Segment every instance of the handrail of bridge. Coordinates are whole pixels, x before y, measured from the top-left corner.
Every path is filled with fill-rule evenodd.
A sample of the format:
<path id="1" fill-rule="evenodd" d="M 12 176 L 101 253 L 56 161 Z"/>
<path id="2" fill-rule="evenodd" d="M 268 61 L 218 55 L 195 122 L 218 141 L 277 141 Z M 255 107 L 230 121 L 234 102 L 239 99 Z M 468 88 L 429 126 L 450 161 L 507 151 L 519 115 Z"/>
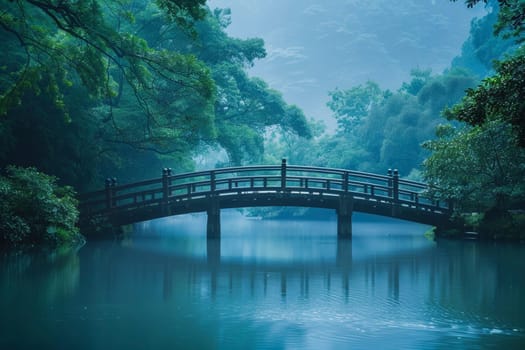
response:
<path id="1" fill-rule="evenodd" d="M 324 195 L 340 195 L 348 193 L 357 199 L 374 200 L 412 206 L 422 210 L 447 213 L 452 209 L 449 203 L 433 201 L 425 196 L 426 184 L 409 180 L 400 179 L 397 170 L 391 171 L 384 175 L 342 169 L 292 165 L 287 165 L 284 159 L 281 165 L 262 165 L 222 168 L 188 173 L 172 174 L 171 169 L 163 169 L 163 177 L 128 184 L 118 185 L 115 179 L 106 178 L 106 187 L 102 190 L 86 193 L 79 196 L 81 212 L 88 216 L 113 210 L 123 210 L 211 196 L 222 196 L 261 192 L 306 193 Z"/>

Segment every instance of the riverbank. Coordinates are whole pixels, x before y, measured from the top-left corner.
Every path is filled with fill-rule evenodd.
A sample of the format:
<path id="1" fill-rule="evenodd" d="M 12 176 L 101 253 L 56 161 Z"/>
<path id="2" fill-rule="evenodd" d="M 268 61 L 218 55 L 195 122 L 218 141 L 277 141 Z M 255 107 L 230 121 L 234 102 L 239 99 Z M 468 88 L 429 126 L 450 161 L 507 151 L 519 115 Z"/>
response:
<path id="1" fill-rule="evenodd" d="M 435 230 L 435 234 L 437 238 L 452 239 L 466 239 L 488 241 L 501 241 L 525 243 L 525 212 L 521 211 L 510 211 L 497 215 L 488 215 L 481 213 L 470 213 L 461 215 L 456 217 L 449 227 Z"/>

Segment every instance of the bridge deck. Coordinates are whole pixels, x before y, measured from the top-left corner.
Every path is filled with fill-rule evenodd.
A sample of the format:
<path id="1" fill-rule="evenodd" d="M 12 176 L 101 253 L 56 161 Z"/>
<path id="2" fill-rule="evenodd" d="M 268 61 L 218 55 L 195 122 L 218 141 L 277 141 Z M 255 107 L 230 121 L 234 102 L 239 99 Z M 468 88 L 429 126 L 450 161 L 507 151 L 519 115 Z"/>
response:
<path id="1" fill-rule="evenodd" d="M 104 190 L 89 193 L 81 196 L 81 226 L 88 226 L 103 219 L 116 226 L 168 216 L 204 211 L 208 213 L 208 226 L 217 225 L 211 230 L 220 231 L 220 209 L 225 208 L 259 207 L 264 206 L 296 206 L 335 209 L 342 220 L 342 231 L 345 225 L 350 225 L 352 211 L 358 211 L 403 219 L 436 226 L 447 221 L 451 213 L 451 208 L 445 203 L 434 202 L 426 197 L 427 184 L 400 179 L 396 171 L 383 175 L 337 169 L 297 166 L 288 166 L 284 160 L 280 166 L 257 166 L 235 167 L 173 175 L 169 169 L 164 169 L 162 177 L 131 184 L 117 185 L 115 181 L 108 179 Z M 351 234 L 351 230 L 345 234 Z"/>

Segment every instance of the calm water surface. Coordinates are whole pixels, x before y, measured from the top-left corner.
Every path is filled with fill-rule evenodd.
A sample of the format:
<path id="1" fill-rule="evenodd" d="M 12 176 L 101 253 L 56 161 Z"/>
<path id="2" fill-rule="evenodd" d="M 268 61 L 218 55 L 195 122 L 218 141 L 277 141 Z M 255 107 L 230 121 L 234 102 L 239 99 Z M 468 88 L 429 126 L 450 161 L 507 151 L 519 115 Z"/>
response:
<path id="1" fill-rule="evenodd" d="M 191 216 L 172 218 L 137 225 L 133 234 L 127 240 L 90 243 L 78 250 L 61 251 L 50 254 L 0 254 L 0 349 L 339 349 L 525 349 L 525 246 L 501 244 L 482 244 L 468 241 L 435 243 L 424 237 L 426 226 L 355 214 L 353 241 L 337 242 L 335 222 L 247 220 L 231 212 L 223 214 L 223 234 L 221 242 L 205 240 L 205 216 Z"/>

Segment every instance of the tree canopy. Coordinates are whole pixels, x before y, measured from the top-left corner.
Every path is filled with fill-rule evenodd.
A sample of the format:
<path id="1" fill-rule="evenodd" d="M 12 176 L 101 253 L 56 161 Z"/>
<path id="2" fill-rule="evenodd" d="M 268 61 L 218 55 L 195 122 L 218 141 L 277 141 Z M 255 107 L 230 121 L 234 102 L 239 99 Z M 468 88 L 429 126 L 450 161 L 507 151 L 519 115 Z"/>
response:
<path id="1" fill-rule="evenodd" d="M 522 209 L 525 202 L 525 186 L 523 182 L 525 175 L 525 87 L 524 62 L 525 54 L 524 48 L 518 48 L 495 63 L 495 73 L 481 81 L 477 87 L 468 89 L 460 102 L 444 111 L 444 115 L 455 123 L 462 122 L 459 126 L 445 125 L 437 128 L 437 139 L 427 142 L 423 145 L 433 153 L 424 162 L 424 178 L 434 186 L 430 194 L 437 198 L 449 198 L 455 200 L 457 213 L 479 212 L 482 217 L 480 229 L 482 233 L 494 236 L 523 236 L 523 219 L 518 209 Z M 518 43 L 523 41 L 522 33 L 525 8 L 524 1 L 498 1 L 500 8 L 498 20 L 495 24 L 495 33 L 501 33 L 505 29 L 504 35 L 514 37 Z M 480 1 L 467 1 L 470 8 Z"/>
<path id="2" fill-rule="evenodd" d="M 461 102 L 452 108 L 445 111 L 446 118 L 462 121 L 474 126 L 482 125 L 486 122 L 497 120 L 503 120 L 513 125 L 518 134 L 521 146 L 525 146 L 525 51 L 523 48 L 518 50 L 515 54 L 502 61 L 495 63 L 496 74 L 485 79 L 475 88 L 468 89 L 465 96 Z"/>
<path id="3" fill-rule="evenodd" d="M 161 7 L 154 11 L 147 4 L 124 1 L 101 2 L 94 0 L 60 1 L 55 0 L 18 0 L 4 3 L 0 20 L 0 25 L 10 45 L 18 45 L 22 50 L 11 50 L 7 52 L 23 59 L 7 61 L 12 64 L 8 77 L 3 83 L 0 104 L 3 114 L 11 106 L 20 102 L 20 96 L 24 90 L 33 86 L 45 72 L 49 89 L 55 91 L 57 105 L 62 102 L 61 83 L 67 86 L 73 84 L 77 78 L 93 97 L 113 98 L 118 92 L 118 83 L 127 82 L 139 99 L 145 100 L 148 90 L 159 88 L 157 80 L 183 87 L 187 87 L 209 99 L 213 93 L 213 85 L 205 68 L 189 56 L 163 50 L 150 48 L 147 42 L 137 34 L 136 17 L 139 11 L 149 11 L 148 15 L 161 16 L 160 9 L 165 9 L 169 17 L 179 22 L 188 23 L 182 20 L 188 14 L 192 20 L 202 19 L 205 14 L 202 1 L 191 2 L 178 0 L 155 2 Z"/>
<path id="4" fill-rule="evenodd" d="M 90 186 L 90 182 L 108 176 L 117 176 L 125 181 L 156 175 L 164 165 L 187 171 L 192 165 L 192 157 L 208 147 L 217 147 L 226 151 L 232 164 L 261 160 L 264 147 L 264 136 L 268 128 L 281 128 L 285 131 L 309 136 L 309 129 L 302 111 L 287 104 L 279 93 L 272 90 L 260 79 L 248 77 L 244 69 L 266 55 L 263 40 L 255 38 L 243 40 L 229 37 L 224 30 L 230 22 L 228 10 L 209 10 L 204 1 L 170 0 L 144 1 L 112 0 L 108 1 L 92 0 L 63 1 L 57 0 L 15 0 L 1 3 L 0 34 L 6 54 L 0 58 L 0 165 L 14 164 L 37 167 L 81 188 Z"/>
<path id="5" fill-rule="evenodd" d="M 512 209 L 517 199 L 525 194 L 525 184 L 522 179 L 525 174 L 525 149 L 518 147 L 518 137 L 509 124 L 500 120 L 493 120 L 474 127 L 455 128 L 449 125 L 443 125 L 438 128 L 437 139 L 424 144 L 432 153 L 425 161 L 425 178 L 432 184 L 432 195 L 440 199 L 453 199 L 458 205 L 457 210 L 463 212 L 496 210 L 500 212 L 505 210 Z"/>
<path id="6" fill-rule="evenodd" d="M 502 34 L 507 37 L 511 36 L 517 38 L 517 42 L 523 42 L 522 34 L 525 29 L 524 23 L 525 19 L 525 3 L 520 0 L 497 0 L 497 4 L 500 10 L 498 16 L 498 21 L 494 27 L 495 34 Z M 479 3 L 494 4 L 496 1 L 492 0 L 464 0 L 467 7 L 471 8 Z M 449 0 L 455 2 L 458 0 Z"/>
<path id="7" fill-rule="evenodd" d="M 445 120 L 439 115 L 444 107 L 453 105 L 462 99 L 465 89 L 475 86 L 479 80 L 464 69 L 454 68 L 440 74 L 432 74 L 431 70 L 412 69 L 410 81 L 404 83 L 398 91 L 382 90 L 378 84 L 370 81 L 347 89 L 337 89 L 329 93 L 328 105 L 332 110 L 337 123 L 337 128 L 334 134 L 327 133 L 319 123 L 313 124 L 314 138 L 305 140 L 293 137 L 284 137 L 276 139 L 282 143 L 280 147 L 272 147 L 271 151 L 281 153 L 269 155 L 272 159 L 287 157 L 291 162 L 359 170 L 369 172 L 384 173 L 389 168 L 398 168 L 403 176 L 411 176 L 419 179 L 420 166 L 429 153 L 427 149 L 420 147 L 421 143 L 434 137 L 434 128 Z"/>

